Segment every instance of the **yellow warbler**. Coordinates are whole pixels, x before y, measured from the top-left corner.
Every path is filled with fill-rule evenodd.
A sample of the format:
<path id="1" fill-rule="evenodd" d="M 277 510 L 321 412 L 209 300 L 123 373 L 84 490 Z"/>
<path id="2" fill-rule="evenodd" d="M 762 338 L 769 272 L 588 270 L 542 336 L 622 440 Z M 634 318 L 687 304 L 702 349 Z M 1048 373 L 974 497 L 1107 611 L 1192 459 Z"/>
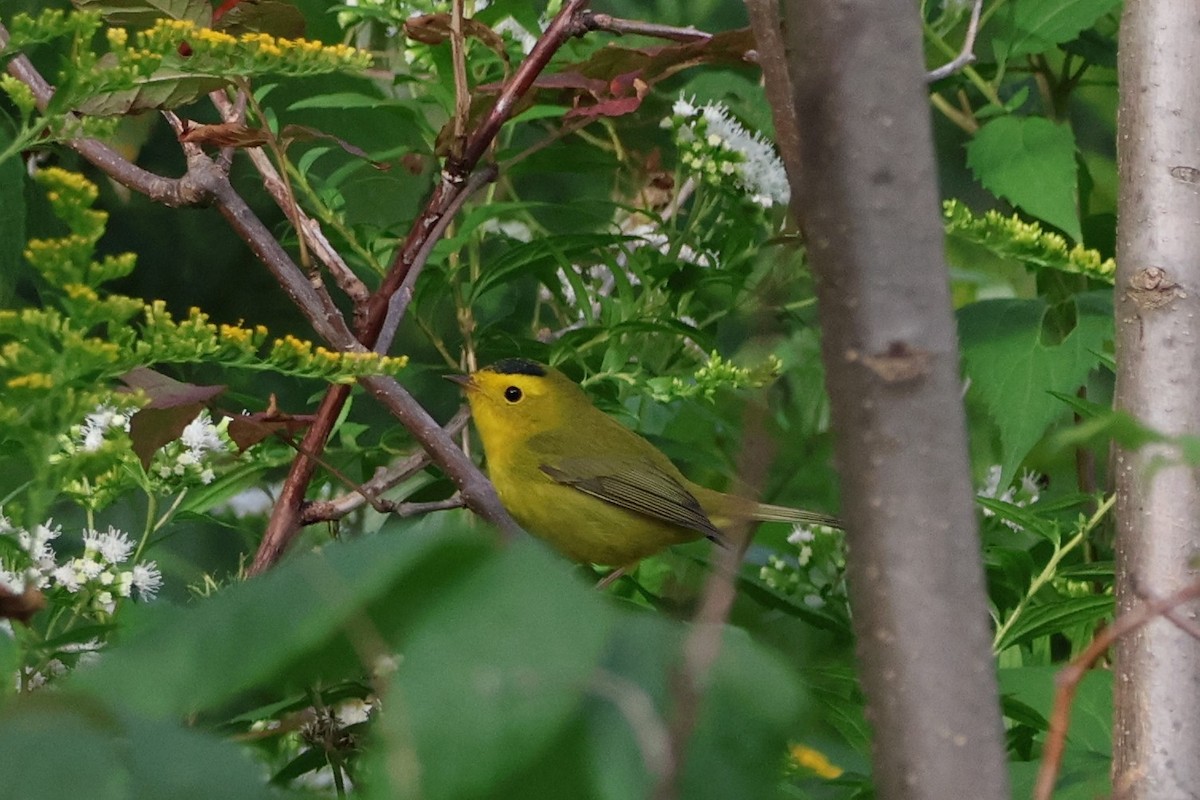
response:
<path id="1" fill-rule="evenodd" d="M 624 568 L 671 545 L 705 537 L 724 544 L 721 529 L 739 520 L 777 521 L 840 526 L 833 516 L 767 504 L 711 490 L 690 481 L 652 444 L 594 407 L 580 387 L 556 369 L 526 359 L 508 358 L 466 376 L 446 376 L 464 388 L 486 454 L 489 475 L 505 508 L 524 529 L 542 538 L 574 561 Z"/>

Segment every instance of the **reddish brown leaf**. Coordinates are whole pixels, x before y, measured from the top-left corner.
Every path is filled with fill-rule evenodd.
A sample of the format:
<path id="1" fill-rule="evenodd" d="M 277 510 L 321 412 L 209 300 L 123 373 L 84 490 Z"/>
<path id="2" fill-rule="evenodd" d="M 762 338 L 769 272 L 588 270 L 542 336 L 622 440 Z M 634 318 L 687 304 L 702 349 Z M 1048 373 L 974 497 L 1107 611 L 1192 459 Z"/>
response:
<path id="1" fill-rule="evenodd" d="M 185 131 L 178 137 L 181 142 L 220 147 L 250 148 L 265 146 L 269 140 L 268 134 L 262 129 L 249 127 L 237 122 L 229 122 L 217 124 L 196 124 L 185 122 Z"/>
<path id="2" fill-rule="evenodd" d="M 440 13 L 416 16 L 408 19 L 402 27 L 407 37 L 424 44 L 439 45 L 449 40 L 451 35 L 451 15 L 447 13 Z M 467 37 L 477 39 L 508 63 L 508 58 L 502 37 L 486 25 L 472 18 L 463 18 L 463 34 Z"/>
<path id="3" fill-rule="evenodd" d="M 144 469 L 148 469 L 154 454 L 165 445 L 179 438 L 183 431 L 199 414 L 205 408 L 204 403 L 190 403 L 157 408 L 149 407 L 141 409 L 131 417 L 129 434 L 134 452 L 139 458 Z"/>
<path id="4" fill-rule="evenodd" d="M 289 439 L 312 424 L 316 415 L 295 415 L 278 410 L 276 397 L 272 393 L 266 411 L 250 414 L 244 414 L 232 416 L 227 430 L 231 438 L 238 447 L 239 453 L 271 436 L 281 434 Z"/>
<path id="5" fill-rule="evenodd" d="M 148 408 L 162 409 L 198 403 L 206 403 L 223 392 L 227 387 L 220 385 L 201 386 L 178 381 L 158 372 L 145 367 L 138 367 L 121 376 L 121 380 L 132 389 L 139 389 L 151 399 Z"/>

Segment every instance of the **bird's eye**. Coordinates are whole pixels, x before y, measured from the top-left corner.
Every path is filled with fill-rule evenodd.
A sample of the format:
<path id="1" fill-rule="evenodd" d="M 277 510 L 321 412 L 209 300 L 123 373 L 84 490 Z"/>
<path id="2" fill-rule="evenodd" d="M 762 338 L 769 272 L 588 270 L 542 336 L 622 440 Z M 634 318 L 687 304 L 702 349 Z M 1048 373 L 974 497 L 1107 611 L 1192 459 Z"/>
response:
<path id="1" fill-rule="evenodd" d="M 511 403 L 515 403 L 521 400 L 523 396 L 521 389 L 516 386 L 508 386 L 504 392 L 504 396 L 507 401 Z"/>

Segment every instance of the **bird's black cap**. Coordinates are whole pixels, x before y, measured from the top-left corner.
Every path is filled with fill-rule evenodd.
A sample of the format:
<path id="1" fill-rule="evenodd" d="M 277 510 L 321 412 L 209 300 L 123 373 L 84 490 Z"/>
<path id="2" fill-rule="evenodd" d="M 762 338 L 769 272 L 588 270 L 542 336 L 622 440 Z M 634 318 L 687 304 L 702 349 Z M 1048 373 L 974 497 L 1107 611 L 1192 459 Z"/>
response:
<path id="1" fill-rule="evenodd" d="M 490 371 L 505 375 L 518 374 L 541 377 L 547 374 L 545 367 L 537 362 L 521 358 L 507 358 L 497 361 L 486 369 Z"/>

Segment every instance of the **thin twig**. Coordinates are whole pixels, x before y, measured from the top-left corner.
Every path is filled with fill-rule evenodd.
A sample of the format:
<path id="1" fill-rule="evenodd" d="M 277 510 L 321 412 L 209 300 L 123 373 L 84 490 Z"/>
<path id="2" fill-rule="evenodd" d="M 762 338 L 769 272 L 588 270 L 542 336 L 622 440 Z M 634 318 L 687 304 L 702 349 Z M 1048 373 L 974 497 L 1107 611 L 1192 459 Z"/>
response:
<path id="1" fill-rule="evenodd" d="M 580 23 L 589 31 L 602 31 L 621 35 L 632 34 L 686 43 L 700 41 L 708 41 L 713 35 L 690 26 L 679 27 L 613 17 L 607 14 L 585 11 L 580 16 Z"/>
<path id="2" fill-rule="evenodd" d="M 1163 615 L 1184 603 L 1200 598 L 1200 580 L 1187 585 L 1165 597 L 1149 599 L 1142 605 L 1118 616 L 1111 625 L 1101 630 L 1083 652 L 1059 672 L 1056 677 L 1057 691 L 1033 796 L 1035 800 L 1051 800 L 1064 752 L 1072 702 L 1077 688 L 1089 668 L 1118 639 L 1140 628 L 1158 616 Z"/>
<path id="3" fill-rule="evenodd" d="M 356 304 L 364 301 L 369 295 L 369 290 L 355 274 L 325 236 L 319 222 L 308 216 L 296 204 L 294 211 L 296 228 L 299 234 L 313 254 L 327 269 L 340 289 Z M 246 148 L 245 152 L 262 179 L 265 188 L 280 209 L 287 215 L 290 198 L 289 186 L 262 148 Z M 211 101 L 226 122 L 239 121 L 243 115 L 237 104 L 231 102 L 223 91 L 216 91 L 210 94 Z M 239 95 L 239 100 L 247 94 L 243 90 Z"/>
<path id="4" fill-rule="evenodd" d="M 463 31 L 464 0 L 452 0 L 450 35 L 453 74 L 455 90 L 455 106 L 452 124 L 452 138 L 451 153 L 457 155 L 461 153 L 465 140 L 467 123 L 470 111 L 470 95 L 465 54 L 465 35 Z"/>
<path id="5" fill-rule="evenodd" d="M 777 144 L 784 161 L 791 191 L 791 204 L 795 208 L 803 185 L 800 163 L 801 139 L 800 128 L 793 100 L 793 83 L 789 74 L 781 22 L 782 18 L 778 0 L 746 0 L 746 5 L 759 56 L 759 65 L 763 75 L 765 92 L 771 109 L 775 126 Z"/>
<path id="6" fill-rule="evenodd" d="M 301 512 L 301 525 L 340 519 L 357 510 L 369 502 L 379 510 L 394 510 L 399 505 L 383 499 L 381 495 L 428 466 L 432 462 L 429 455 L 424 449 L 419 449 L 407 457 L 379 469 L 371 479 L 356 487 L 354 491 L 332 500 L 311 502 Z M 470 415 L 468 409 L 464 407 L 443 427 L 449 436 L 457 436 L 465 426 Z M 462 506 L 461 496 L 455 493 L 456 503 L 453 507 Z"/>
<path id="7" fill-rule="evenodd" d="M 653 800 L 675 800 L 679 795 L 679 782 L 691 738 L 698 723 L 703 697 L 707 689 L 711 670 L 719 655 L 724 627 L 736 595 L 736 581 L 741 563 L 752 538 L 753 522 L 749 519 L 736 521 L 724 530 L 730 546 L 719 549 L 716 563 L 705 584 L 700 605 L 683 645 L 682 662 L 671 684 L 671 716 L 669 726 L 669 758 L 653 792 Z M 743 495 L 753 497 L 766 479 L 772 448 L 764 430 L 765 406 L 754 402 L 747 408 L 743 444 L 739 455 L 737 473 L 745 483 Z"/>
<path id="8" fill-rule="evenodd" d="M 951 61 L 927 73 L 926 78 L 926 83 L 932 83 L 947 77 L 975 61 L 974 47 L 978 32 L 983 0 L 974 0 L 971 14 L 963 46 L 959 54 Z"/>

